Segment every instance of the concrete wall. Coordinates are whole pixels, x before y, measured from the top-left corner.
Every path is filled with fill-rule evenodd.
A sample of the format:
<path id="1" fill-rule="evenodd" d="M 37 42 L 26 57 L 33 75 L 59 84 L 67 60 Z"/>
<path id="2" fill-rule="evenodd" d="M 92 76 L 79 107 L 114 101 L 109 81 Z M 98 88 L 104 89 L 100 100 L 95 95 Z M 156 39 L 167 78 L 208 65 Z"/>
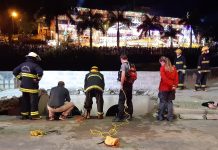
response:
<path id="1" fill-rule="evenodd" d="M 58 81 L 64 81 L 67 88 L 74 89 L 80 89 L 84 87 L 84 82 L 85 74 L 89 72 L 81 71 L 44 71 L 44 74 L 42 79 L 39 84 L 40 88 L 49 89 L 52 87 L 57 85 Z M 134 89 L 140 90 L 141 89 L 156 89 L 158 88 L 159 80 L 159 72 L 145 72 L 139 71 L 138 74 L 138 78 L 135 83 L 134 85 Z M 105 89 L 119 89 L 120 85 L 118 81 L 117 80 L 117 72 L 113 71 L 102 71 L 103 76 L 104 74 L 105 82 Z M 4 74 L 8 73 L 9 72 L 0 71 L 0 80 L 1 90 L 6 89 L 4 90 L 9 89 L 9 86 L 7 85 L 8 81 L 6 78 L 4 78 Z M 11 78 L 10 81 L 10 88 L 14 88 L 15 87 L 13 78 Z M 10 74 L 12 75 L 11 71 Z M 3 80 L 3 78 L 4 79 L 4 83 Z M 4 86 L 2 85 L 5 84 Z"/>
<path id="2" fill-rule="evenodd" d="M 42 79 L 39 84 L 40 88 L 49 89 L 57 85 L 58 81 L 64 81 L 67 88 L 72 89 L 79 89 L 83 88 L 85 75 L 85 74 L 89 72 L 81 71 L 44 71 L 44 74 Z M 157 90 L 159 85 L 160 79 L 159 71 L 138 71 L 138 78 L 135 82 L 134 85 L 134 89 L 137 90 L 146 90 L 148 89 L 153 90 Z M 117 72 L 115 71 L 102 71 L 103 76 L 104 74 L 105 80 L 105 89 L 119 89 L 120 84 L 117 80 Z M 14 85 L 14 80 L 12 74 L 12 72 L 4 71 L 0 71 L 0 89 L 3 90 L 16 87 L 16 85 Z M 185 81 L 187 85 L 188 86 L 192 86 L 195 84 L 196 76 L 196 70 L 187 70 Z M 218 76 L 218 68 L 213 68 L 209 76 L 209 80 L 213 80 L 217 78 Z M 10 82 L 10 86 L 8 85 Z"/>
<path id="3" fill-rule="evenodd" d="M 160 78 L 159 71 L 154 72 L 144 71 L 138 71 L 138 78 L 134 85 L 133 99 L 134 109 L 134 113 L 138 115 L 142 115 L 147 113 L 151 111 L 154 107 L 154 101 L 151 101 L 157 98 L 158 86 L 159 86 Z M 45 71 L 42 79 L 40 82 L 40 88 L 43 88 L 47 90 L 54 86 L 56 86 L 57 82 L 61 80 L 65 82 L 67 88 L 71 90 L 79 89 L 83 88 L 85 75 L 85 74 L 89 72 L 81 71 Z M 105 88 L 107 92 L 108 89 L 118 90 L 120 86 L 119 82 L 117 82 L 117 72 L 113 71 L 103 71 L 105 79 Z M 104 96 L 104 112 L 106 113 L 109 108 L 114 105 L 118 103 L 118 97 L 117 93 L 114 95 L 106 93 L 105 91 Z M 83 109 L 84 99 L 85 101 L 85 96 L 82 91 L 80 94 L 75 94 L 71 93 L 71 99 L 80 110 Z M 193 87 L 195 83 L 196 77 L 196 73 L 195 75 L 196 70 L 187 70 L 185 82 L 188 88 Z M 5 97 L 9 98 L 11 96 L 21 96 L 21 92 L 17 89 L 15 90 L 9 89 L 8 90 L 9 86 L 4 86 L 4 91 L 0 91 L 0 98 Z M 0 85 L 3 84 L 3 79 L 5 83 L 8 83 L 7 79 L 9 79 L 10 83 L 14 83 L 14 79 L 9 78 L 12 75 L 12 72 L 5 72 L 0 71 Z M 213 69 L 209 76 L 209 82 L 213 83 L 212 82 L 217 79 L 218 75 L 218 69 Z M 95 115 L 97 111 L 95 100 L 94 99 L 93 105 L 93 109 L 92 114 Z M 142 91 L 141 94 L 136 95 L 137 91 Z M 16 86 L 14 85 L 10 85 L 10 89 Z M 8 78 L 4 78 L 4 77 L 8 77 Z"/>

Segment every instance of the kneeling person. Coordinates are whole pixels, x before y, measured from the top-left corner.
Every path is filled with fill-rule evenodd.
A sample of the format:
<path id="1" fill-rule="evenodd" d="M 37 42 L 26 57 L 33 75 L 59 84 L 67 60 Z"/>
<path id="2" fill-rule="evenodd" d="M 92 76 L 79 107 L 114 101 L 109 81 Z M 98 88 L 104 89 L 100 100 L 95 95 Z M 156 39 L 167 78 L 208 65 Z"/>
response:
<path id="1" fill-rule="evenodd" d="M 84 88 L 86 97 L 84 107 L 86 110 L 85 118 L 89 119 L 90 117 L 90 112 L 92 108 L 92 104 L 93 104 L 92 98 L 95 97 L 97 102 L 98 117 L 99 119 L 103 119 L 103 104 L 104 102 L 103 97 L 103 93 L 105 84 L 104 82 L 104 78 L 103 74 L 102 74 L 98 71 L 98 67 L 94 66 L 93 66 L 88 74 L 86 74 Z"/>
<path id="2" fill-rule="evenodd" d="M 61 120 L 65 120 L 68 115 L 71 111 L 73 109 L 74 105 L 71 101 L 68 89 L 67 89 L 63 86 L 66 84 L 62 81 L 59 81 L 58 84 L 58 86 L 54 87 L 51 89 L 48 103 L 47 107 L 49 112 L 49 120 L 54 120 L 54 113 L 59 112 L 63 113 L 62 114 L 59 118 Z"/>

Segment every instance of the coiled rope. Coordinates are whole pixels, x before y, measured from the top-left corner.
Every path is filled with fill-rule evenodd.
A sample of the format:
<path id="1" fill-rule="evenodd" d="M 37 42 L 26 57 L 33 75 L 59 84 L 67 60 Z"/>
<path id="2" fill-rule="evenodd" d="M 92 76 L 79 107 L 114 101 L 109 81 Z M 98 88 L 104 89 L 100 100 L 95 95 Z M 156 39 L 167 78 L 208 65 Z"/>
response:
<path id="1" fill-rule="evenodd" d="M 129 117 L 129 113 L 125 110 L 129 107 L 126 104 L 126 103 L 124 105 L 125 109 L 124 107 L 124 112 L 126 115 L 127 116 L 124 122 L 120 123 L 112 123 L 112 127 L 107 131 L 103 132 L 105 131 L 101 131 L 96 129 L 90 129 L 90 134 L 94 136 L 99 136 L 105 139 L 107 137 L 105 136 L 110 136 L 112 137 L 116 135 L 117 134 L 120 127 L 125 125 L 129 124 L 129 122 L 127 118 Z M 127 103 L 127 99 L 126 94 L 122 88 L 121 90 L 124 94 L 125 98 L 125 103 L 126 101 Z M 101 143 L 97 143 L 100 144 L 104 142 L 99 142 Z"/>

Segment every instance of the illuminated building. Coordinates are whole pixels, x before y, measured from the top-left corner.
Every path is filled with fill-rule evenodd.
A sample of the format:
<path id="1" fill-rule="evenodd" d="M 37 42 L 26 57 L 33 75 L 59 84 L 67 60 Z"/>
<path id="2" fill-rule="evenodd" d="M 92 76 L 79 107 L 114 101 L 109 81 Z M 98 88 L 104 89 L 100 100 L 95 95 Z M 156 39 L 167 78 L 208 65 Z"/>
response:
<path id="1" fill-rule="evenodd" d="M 151 31 L 150 37 L 146 36 L 141 39 L 139 39 L 140 32 L 137 32 L 137 28 L 142 22 L 143 17 L 143 13 L 127 11 L 124 13 L 125 17 L 130 18 L 132 23 L 129 28 L 121 23 L 120 24 L 120 46 L 124 46 L 131 47 L 135 46 L 138 47 L 170 47 L 170 38 L 164 39 L 160 35 L 159 31 Z M 59 33 L 60 37 L 60 41 L 68 41 L 74 45 L 89 46 L 89 30 L 87 29 L 84 34 L 79 37 L 77 36 L 76 25 L 71 24 L 69 19 L 65 16 L 59 16 L 58 19 Z M 172 27 L 176 29 L 181 31 L 181 34 L 178 34 L 176 39 L 173 39 L 173 47 L 189 47 L 190 43 L 190 36 L 191 28 L 180 24 L 179 25 L 180 18 L 176 18 L 166 17 L 160 16 L 160 22 L 165 29 L 166 29 L 168 25 L 172 25 Z M 117 24 L 111 27 L 107 30 L 105 36 L 99 31 L 93 30 L 93 46 L 97 47 L 102 46 L 112 47 L 116 46 L 117 34 Z M 193 32 L 192 37 L 193 47 L 198 47 L 201 41 L 197 40 Z M 54 20 L 51 27 L 51 37 L 57 39 L 57 36 L 55 32 L 55 25 Z M 105 17 L 108 11 L 103 10 L 93 10 L 99 13 L 102 13 Z M 78 8 L 79 12 L 80 11 L 88 10 L 85 8 Z M 71 16 L 76 20 L 76 14 Z"/>

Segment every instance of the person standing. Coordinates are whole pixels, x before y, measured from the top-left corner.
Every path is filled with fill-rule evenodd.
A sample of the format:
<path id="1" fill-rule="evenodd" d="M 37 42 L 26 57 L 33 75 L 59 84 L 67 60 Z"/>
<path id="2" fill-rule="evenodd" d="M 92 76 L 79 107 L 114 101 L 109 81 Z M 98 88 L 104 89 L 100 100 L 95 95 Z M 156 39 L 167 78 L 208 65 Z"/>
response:
<path id="1" fill-rule="evenodd" d="M 158 115 L 157 119 L 161 121 L 164 120 L 164 114 L 167 110 L 167 119 L 168 121 L 172 121 L 173 119 L 173 104 L 172 100 L 176 99 L 175 98 L 175 92 L 178 85 L 178 74 L 176 68 L 173 66 L 172 65 L 169 59 L 169 58 L 163 56 L 159 59 L 160 65 L 161 63 L 160 72 L 160 76 L 161 78 L 159 88 L 159 92 L 158 96 L 160 100 L 159 105 Z"/>
<path id="2" fill-rule="evenodd" d="M 38 105 L 39 99 L 38 95 L 39 89 L 38 91 L 39 86 L 39 82 L 41 79 L 43 75 L 43 70 L 36 62 L 41 60 L 40 56 L 34 52 L 30 52 L 27 56 L 26 54 L 26 61 L 22 63 L 15 68 L 13 70 L 13 75 L 21 81 L 20 90 L 22 92 L 21 111 L 21 119 L 40 119 L 39 113 L 38 110 Z"/>
<path id="3" fill-rule="evenodd" d="M 63 114 L 58 118 L 61 120 L 65 120 L 71 111 L 74 107 L 74 105 L 71 101 L 68 89 L 64 88 L 65 84 L 63 81 L 59 81 L 57 86 L 52 88 L 50 92 L 49 100 L 47 106 L 49 114 L 49 120 L 51 121 L 55 119 L 54 116 L 55 113 L 61 112 Z"/>
<path id="4" fill-rule="evenodd" d="M 186 60 L 184 56 L 182 55 L 182 51 L 181 49 L 177 49 L 175 50 L 176 56 L 176 57 L 174 61 L 174 64 L 177 70 L 179 78 L 179 81 L 178 88 L 182 90 L 183 88 L 184 90 L 184 81 L 186 70 L 186 66 L 187 68 L 186 64 Z"/>
<path id="5" fill-rule="evenodd" d="M 98 119 L 103 119 L 103 103 L 104 105 L 103 94 L 105 85 L 104 78 L 103 74 L 101 74 L 97 66 L 92 66 L 90 71 L 87 75 L 86 73 L 84 84 L 84 89 L 86 97 L 84 105 L 84 107 L 86 110 L 85 117 L 86 119 L 90 119 L 90 114 L 92 107 L 93 102 L 92 98 L 94 97 L 96 98 L 98 114 Z"/>
<path id="6" fill-rule="evenodd" d="M 123 54 L 120 56 L 121 66 L 118 76 L 118 81 L 120 81 L 120 88 L 118 104 L 118 113 L 116 117 L 111 121 L 116 122 L 120 122 L 124 121 L 126 116 L 125 115 L 125 102 L 126 102 L 128 109 L 127 111 L 129 116 L 127 119 L 130 120 L 132 120 L 133 109 L 132 96 L 133 83 L 129 82 L 128 81 L 127 76 L 126 76 L 130 68 L 130 65 L 128 61 L 128 57 L 124 54 Z"/>
<path id="7" fill-rule="evenodd" d="M 207 46 L 203 46 L 205 47 L 202 47 L 201 51 L 201 55 L 199 56 L 197 70 L 198 70 L 197 75 L 197 77 L 195 87 L 195 91 L 199 91 L 197 90 L 202 89 L 204 91 L 206 91 L 206 84 L 208 75 L 210 71 L 210 64 L 209 47 Z"/>

